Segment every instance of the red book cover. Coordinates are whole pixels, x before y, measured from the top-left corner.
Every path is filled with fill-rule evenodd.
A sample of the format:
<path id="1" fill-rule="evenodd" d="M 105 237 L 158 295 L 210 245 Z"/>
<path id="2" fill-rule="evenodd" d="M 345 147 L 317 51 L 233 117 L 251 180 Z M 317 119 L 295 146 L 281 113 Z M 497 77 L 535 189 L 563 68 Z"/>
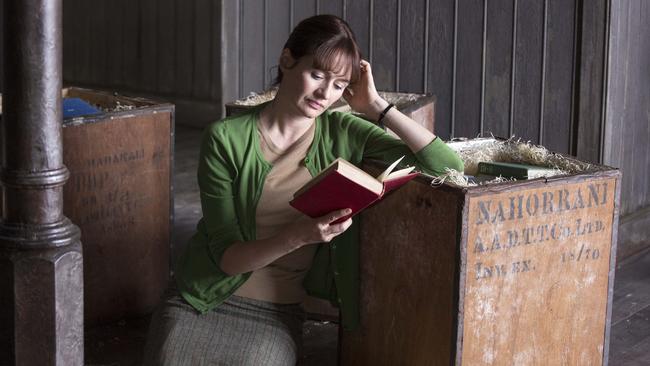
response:
<path id="1" fill-rule="evenodd" d="M 352 209 L 352 213 L 332 223 L 339 223 L 356 214 L 380 199 L 387 193 L 398 188 L 409 181 L 417 177 L 418 173 L 411 173 L 405 176 L 385 181 L 383 184 L 377 181 L 380 186 L 380 192 L 375 192 L 337 170 L 330 170 L 314 184 L 303 192 L 299 192 L 289 204 L 309 216 L 314 218 L 319 217 L 337 210 L 348 208 Z"/>

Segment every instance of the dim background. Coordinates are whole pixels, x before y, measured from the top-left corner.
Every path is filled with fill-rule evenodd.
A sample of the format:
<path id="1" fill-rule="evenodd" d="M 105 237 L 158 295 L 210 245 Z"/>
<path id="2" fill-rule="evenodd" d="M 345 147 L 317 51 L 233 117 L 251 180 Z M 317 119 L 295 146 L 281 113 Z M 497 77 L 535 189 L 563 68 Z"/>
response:
<path id="1" fill-rule="evenodd" d="M 619 255 L 626 256 L 646 248 L 650 230 L 650 143 L 650 2 L 641 0 L 241 0 L 63 0 L 64 84 L 152 97 L 176 104 L 176 123 L 200 127 L 223 116 L 223 104 L 270 87 L 281 48 L 291 30 L 301 19 L 316 14 L 332 13 L 347 20 L 355 32 L 365 58 L 371 61 L 379 90 L 435 94 L 436 100 L 435 132 L 445 139 L 491 135 L 506 137 L 514 136 L 579 158 L 621 168 L 623 176 Z"/>

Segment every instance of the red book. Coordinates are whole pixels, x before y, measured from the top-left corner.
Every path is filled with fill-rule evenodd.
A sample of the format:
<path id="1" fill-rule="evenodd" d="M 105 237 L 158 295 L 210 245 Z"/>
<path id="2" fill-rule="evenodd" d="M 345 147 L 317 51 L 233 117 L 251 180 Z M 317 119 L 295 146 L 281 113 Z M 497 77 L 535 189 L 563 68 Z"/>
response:
<path id="1" fill-rule="evenodd" d="M 334 161 L 331 165 L 309 181 L 295 193 L 290 205 L 309 216 L 314 218 L 319 217 L 337 210 L 348 208 L 352 210 L 350 214 L 332 223 L 342 222 L 384 197 L 387 193 L 400 187 L 409 181 L 417 177 L 418 173 L 412 172 L 412 167 L 392 172 L 403 157 L 395 162 L 376 178 L 372 176 L 345 160 L 340 158 Z"/>

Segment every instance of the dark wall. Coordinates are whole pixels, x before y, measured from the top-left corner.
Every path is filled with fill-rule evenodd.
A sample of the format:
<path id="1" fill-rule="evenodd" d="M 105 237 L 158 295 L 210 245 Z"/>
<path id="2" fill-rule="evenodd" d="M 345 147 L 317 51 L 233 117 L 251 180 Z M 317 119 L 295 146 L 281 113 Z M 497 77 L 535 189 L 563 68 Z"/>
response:
<path id="1" fill-rule="evenodd" d="M 648 147 L 648 95 L 650 42 L 648 38 L 649 6 L 645 0 L 614 1 L 608 0 L 267 0 L 142 0 L 134 1 L 64 0 L 64 80 L 69 84 L 147 95 L 173 101 L 177 107 L 177 122 L 201 126 L 221 116 L 223 103 L 269 88 L 283 43 L 295 24 L 312 14 L 331 13 L 345 18 L 353 28 L 365 57 L 371 60 L 379 89 L 437 95 L 436 132 L 444 138 L 490 134 L 500 136 L 516 136 L 586 160 L 618 166 L 623 169 L 622 212 L 626 217 L 650 208 L 650 183 L 645 173 L 650 166 Z"/>
<path id="2" fill-rule="evenodd" d="M 604 161 L 609 165 L 620 167 L 623 174 L 622 189 L 622 213 L 626 215 L 621 220 L 620 237 L 625 253 L 631 253 L 650 246 L 650 64 L 650 3 L 645 0 L 612 1 L 608 52 L 609 56 L 606 104 L 603 106 L 606 116 L 603 149 Z"/>
<path id="3" fill-rule="evenodd" d="M 223 4 L 239 21 L 239 39 L 233 42 L 240 44 L 236 68 L 243 71 L 238 78 L 225 75 L 229 85 L 236 85 L 234 94 L 240 97 L 269 86 L 276 61 L 290 27 L 305 17 L 319 13 L 331 13 L 344 17 L 354 29 L 364 55 L 372 62 L 378 88 L 385 90 L 436 94 L 437 98 L 436 132 L 445 138 L 464 136 L 473 137 L 481 133 L 508 137 L 513 135 L 545 145 L 555 151 L 572 152 L 573 95 L 576 89 L 574 67 L 578 42 L 576 38 L 578 5 L 576 1 L 549 1 L 527 0 L 501 1 L 463 0 L 428 0 L 283 1 L 243 0 Z"/>
<path id="4" fill-rule="evenodd" d="M 182 0 L 63 0 L 63 75 L 65 84 L 152 96 L 174 102 L 177 106 L 177 119 L 185 123 L 202 125 L 221 116 L 222 104 L 221 67 L 221 5 L 219 1 L 203 0 L 186 1 Z"/>
<path id="5" fill-rule="evenodd" d="M 584 92 L 585 115 L 602 103 L 604 49 L 597 49 L 587 60 L 601 60 L 581 80 L 580 56 L 589 52 L 583 43 L 582 27 L 592 26 L 586 34 L 601 33 L 600 44 L 604 41 L 604 10 L 597 8 L 607 1 L 555 0 L 353 0 L 192 0 L 144 0 L 134 1 L 64 0 L 64 80 L 70 84 L 156 96 L 176 102 L 178 122 L 201 125 L 220 117 L 222 103 L 268 88 L 275 73 L 274 67 L 284 42 L 293 26 L 302 19 L 315 14 L 332 13 L 345 18 L 355 31 L 364 55 L 372 62 L 378 88 L 384 90 L 435 94 L 437 98 L 436 132 L 444 138 L 469 137 L 490 133 L 504 137 L 515 136 L 544 145 L 555 151 L 570 153 L 592 160 L 602 160 L 597 151 L 591 151 L 593 139 L 600 145 L 600 123 L 593 122 L 599 115 L 593 115 L 577 129 L 581 101 L 575 98 Z M 583 144 L 580 138 L 589 136 Z"/>

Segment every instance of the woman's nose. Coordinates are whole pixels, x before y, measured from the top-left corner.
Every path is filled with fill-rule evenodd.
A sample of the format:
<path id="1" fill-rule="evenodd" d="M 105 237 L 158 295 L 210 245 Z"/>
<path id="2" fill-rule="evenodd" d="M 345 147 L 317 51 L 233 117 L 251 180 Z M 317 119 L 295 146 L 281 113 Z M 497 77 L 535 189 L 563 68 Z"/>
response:
<path id="1" fill-rule="evenodd" d="M 331 92 L 331 87 L 328 85 L 321 85 L 316 91 L 316 96 L 323 99 L 328 99 Z"/>

